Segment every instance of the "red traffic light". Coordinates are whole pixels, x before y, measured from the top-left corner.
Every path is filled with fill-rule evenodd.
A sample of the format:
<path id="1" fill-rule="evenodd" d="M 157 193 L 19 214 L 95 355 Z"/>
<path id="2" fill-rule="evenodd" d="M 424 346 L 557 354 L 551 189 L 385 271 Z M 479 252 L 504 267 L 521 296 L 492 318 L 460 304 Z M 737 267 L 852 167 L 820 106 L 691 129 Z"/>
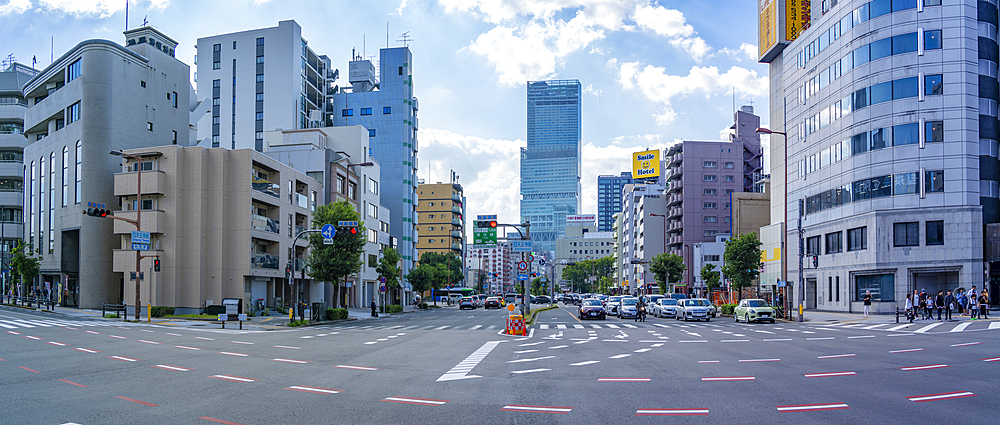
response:
<path id="1" fill-rule="evenodd" d="M 489 227 L 494 228 L 496 228 L 498 224 L 497 221 L 494 220 L 489 222 Z"/>
<path id="2" fill-rule="evenodd" d="M 358 229 L 355 227 L 351 227 L 350 230 L 351 234 L 356 234 L 358 233 Z"/>

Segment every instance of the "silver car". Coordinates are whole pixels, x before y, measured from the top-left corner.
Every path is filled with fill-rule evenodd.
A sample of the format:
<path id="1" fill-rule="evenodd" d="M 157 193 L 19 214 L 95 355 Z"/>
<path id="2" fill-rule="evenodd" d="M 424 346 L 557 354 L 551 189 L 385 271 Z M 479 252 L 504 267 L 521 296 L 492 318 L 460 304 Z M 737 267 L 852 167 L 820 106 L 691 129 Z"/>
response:
<path id="1" fill-rule="evenodd" d="M 638 298 L 630 297 L 626 297 L 621 299 L 618 310 L 618 318 L 635 318 L 636 313 L 637 309 Z"/>
<path id="2" fill-rule="evenodd" d="M 605 305 L 605 309 L 609 315 L 613 315 L 618 316 L 619 305 L 622 298 L 625 298 L 622 296 L 610 296 L 606 301 Z"/>
<path id="3" fill-rule="evenodd" d="M 656 302 L 652 307 L 652 314 L 657 317 L 675 317 L 675 311 L 677 304 L 678 300 L 670 298 L 659 298 Z"/>
<path id="4" fill-rule="evenodd" d="M 678 301 L 675 311 L 675 319 L 679 320 L 683 319 L 684 321 L 693 320 L 702 320 L 711 321 L 710 310 L 711 303 L 706 299 L 700 298 L 693 298 L 689 299 L 678 300 Z"/>

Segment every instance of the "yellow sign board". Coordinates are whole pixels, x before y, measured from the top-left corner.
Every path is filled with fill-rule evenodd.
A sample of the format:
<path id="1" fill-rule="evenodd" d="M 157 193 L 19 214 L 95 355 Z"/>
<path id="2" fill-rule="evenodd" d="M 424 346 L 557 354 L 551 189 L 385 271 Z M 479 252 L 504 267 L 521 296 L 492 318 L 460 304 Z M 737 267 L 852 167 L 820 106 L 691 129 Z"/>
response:
<path id="1" fill-rule="evenodd" d="M 811 21 L 811 0 L 785 0 L 785 40 L 790 41 L 797 39 L 801 32 L 809 28 Z"/>
<path id="2" fill-rule="evenodd" d="M 758 0 L 759 26 L 759 39 L 758 43 L 759 49 L 759 58 L 764 58 L 767 53 L 778 44 L 778 17 L 777 0 Z"/>
<path id="3" fill-rule="evenodd" d="M 634 179 L 638 179 L 655 178 L 660 176 L 660 150 L 651 150 L 647 151 L 633 153 L 633 169 L 632 173 Z"/>

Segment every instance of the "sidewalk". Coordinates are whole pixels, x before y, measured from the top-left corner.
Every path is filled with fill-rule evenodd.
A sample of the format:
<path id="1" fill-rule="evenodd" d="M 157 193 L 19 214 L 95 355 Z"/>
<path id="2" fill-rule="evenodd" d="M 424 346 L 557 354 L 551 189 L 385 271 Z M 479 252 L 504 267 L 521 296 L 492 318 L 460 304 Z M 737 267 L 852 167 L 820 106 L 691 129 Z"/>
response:
<path id="1" fill-rule="evenodd" d="M 820 311 L 812 311 L 806 310 L 803 315 L 806 322 L 853 322 L 858 323 L 863 322 L 875 324 L 878 323 L 896 323 L 896 317 L 895 313 L 875 314 L 865 317 L 863 313 L 832 312 Z M 991 309 L 989 312 L 989 319 L 976 319 L 976 321 L 982 320 L 991 321 L 1000 319 L 999 311 Z M 951 322 L 956 322 L 971 321 L 970 317 L 958 315 L 953 312 Z M 935 309 L 934 314 L 934 319 L 923 320 L 918 317 L 913 323 L 928 323 L 937 322 L 937 313 Z M 899 323 L 904 323 L 908 322 L 903 311 L 900 310 Z M 792 321 L 798 321 L 796 316 Z"/>

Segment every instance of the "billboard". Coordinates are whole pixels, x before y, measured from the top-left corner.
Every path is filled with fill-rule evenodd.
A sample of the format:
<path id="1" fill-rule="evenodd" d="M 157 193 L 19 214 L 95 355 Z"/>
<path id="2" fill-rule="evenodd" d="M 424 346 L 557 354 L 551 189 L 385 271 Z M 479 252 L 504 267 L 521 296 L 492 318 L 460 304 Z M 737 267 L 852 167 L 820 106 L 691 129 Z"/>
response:
<path id="1" fill-rule="evenodd" d="M 790 41 L 797 39 L 801 32 L 809 28 L 811 21 L 811 0 L 785 0 L 785 40 Z"/>
<path id="2" fill-rule="evenodd" d="M 778 14 L 777 0 L 758 0 L 759 26 L 759 38 L 758 42 L 759 50 L 759 59 L 763 60 L 767 55 L 778 43 L 778 21 L 779 23 Z"/>
<path id="3" fill-rule="evenodd" d="M 596 215 L 590 214 L 586 214 L 584 215 L 567 215 L 565 220 L 569 223 L 574 222 L 594 222 L 596 219 Z"/>
<path id="4" fill-rule="evenodd" d="M 646 151 L 633 153 L 633 169 L 632 174 L 634 179 L 640 179 L 655 178 L 660 176 L 660 154 L 659 150 Z"/>

